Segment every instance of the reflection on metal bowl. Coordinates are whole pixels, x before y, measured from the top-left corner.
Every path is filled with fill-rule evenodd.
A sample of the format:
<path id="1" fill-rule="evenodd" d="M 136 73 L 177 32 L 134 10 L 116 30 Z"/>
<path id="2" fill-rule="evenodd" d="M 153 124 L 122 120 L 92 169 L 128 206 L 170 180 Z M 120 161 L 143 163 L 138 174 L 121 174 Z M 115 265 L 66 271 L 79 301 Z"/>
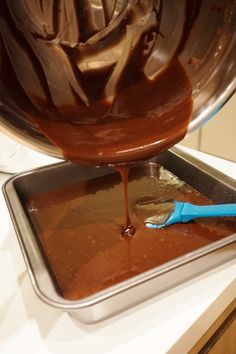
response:
<path id="1" fill-rule="evenodd" d="M 1 5 L 0 18 L 0 129 L 34 148 L 53 156 L 67 158 L 56 140 L 45 132 L 51 122 L 55 120 L 54 127 L 57 123 L 57 118 L 75 125 L 78 132 L 75 141 L 84 140 L 84 146 L 91 141 L 90 127 L 96 126 L 96 139 L 100 139 L 101 145 L 96 152 L 98 156 L 106 153 L 102 146 L 103 142 L 112 135 L 119 141 L 123 131 L 117 130 L 102 129 L 108 113 L 112 119 L 126 119 L 125 113 L 117 114 L 114 98 L 119 91 L 124 78 L 132 66 L 132 59 L 135 55 L 139 57 L 139 65 L 143 74 L 148 80 L 152 80 L 164 71 L 171 61 L 178 58 L 186 72 L 192 86 L 193 104 L 193 113 L 187 129 L 189 133 L 205 122 L 230 98 L 236 87 L 236 36 L 236 5 L 234 1 L 192 1 L 190 6 L 188 1 L 155 0 L 139 1 L 103 1 L 99 7 L 95 0 L 86 3 L 75 1 L 71 3 L 62 0 L 59 10 L 52 0 L 15 2 L 4 0 Z M 92 112 L 91 100 L 106 101 L 100 112 L 96 109 Z M 65 131 L 62 125 L 62 136 L 68 134 L 67 143 L 73 140 L 73 130 Z M 128 161 L 123 148 L 120 152 L 120 161 Z M 144 158 L 154 155 L 155 148 L 139 157 Z M 172 139 L 172 144 L 183 137 L 182 129 L 178 136 Z M 137 83 L 125 79 L 125 88 Z M 83 126 L 84 136 L 80 136 L 79 125 Z M 144 118 L 151 114 L 148 110 L 143 113 Z M 155 114 L 163 107 L 157 104 Z M 78 156 L 78 160 L 86 162 L 84 158 Z M 141 95 L 140 102 L 145 101 L 145 97 Z M 80 155 L 80 145 L 76 154 Z M 112 151 L 109 157 L 113 162 Z M 91 143 L 94 154 L 96 149 Z M 141 126 L 137 120 L 137 129 Z M 137 48 L 142 49 L 137 55 Z M 175 84 L 174 77 L 171 86 Z"/>

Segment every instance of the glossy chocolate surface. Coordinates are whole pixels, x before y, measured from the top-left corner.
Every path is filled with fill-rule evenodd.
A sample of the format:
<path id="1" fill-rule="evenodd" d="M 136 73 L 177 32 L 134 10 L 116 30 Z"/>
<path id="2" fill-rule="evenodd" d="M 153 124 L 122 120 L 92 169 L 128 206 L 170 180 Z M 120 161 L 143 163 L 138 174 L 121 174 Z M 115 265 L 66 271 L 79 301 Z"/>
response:
<path id="1" fill-rule="evenodd" d="M 176 1 L 170 6 L 164 1 L 119 1 L 112 0 L 99 2 L 82 0 L 76 1 L 32 0 L 2 0 L 0 11 L 0 53 L 1 57 L 0 76 L 1 101 L 14 115 L 5 113 L 7 125 L 28 139 L 36 141 L 48 140 L 62 151 L 65 158 L 72 161 L 93 164 L 114 163 L 141 160 L 155 155 L 173 145 L 184 137 L 192 112 L 192 88 L 186 73 L 178 59 L 188 38 L 201 6 L 201 1 L 182 1 Z"/>
<path id="2" fill-rule="evenodd" d="M 135 167 L 130 170 L 129 179 L 129 206 L 131 223 L 135 227 L 136 231 L 132 237 L 124 237 L 121 232 L 124 225 L 125 218 L 123 185 L 118 174 L 112 174 L 107 176 L 80 182 L 62 189 L 47 192 L 31 198 L 26 202 L 26 207 L 33 224 L 36 233 L 58 288 L 63 297 L 74 300 L 81 299 L 136 275 L 151 269 L 232 234 L 236 231 L 236 222 L 233 218 L 201 219 L 185 224 L 178 224 L 159 230 L 146 229 L 143 223 L 144 216 L 135 208 L 138 202 L 152 198 L 157 198 L 160 202 L 172 199 L 183 201 L 188 201 L 198 204 L 207 204 L 211 203 L 208 199 L 161 167 L 154 164 L 152 168 L 152 177 L 148 176 L 145 171 L 150 171 L 149 167 Z"/>

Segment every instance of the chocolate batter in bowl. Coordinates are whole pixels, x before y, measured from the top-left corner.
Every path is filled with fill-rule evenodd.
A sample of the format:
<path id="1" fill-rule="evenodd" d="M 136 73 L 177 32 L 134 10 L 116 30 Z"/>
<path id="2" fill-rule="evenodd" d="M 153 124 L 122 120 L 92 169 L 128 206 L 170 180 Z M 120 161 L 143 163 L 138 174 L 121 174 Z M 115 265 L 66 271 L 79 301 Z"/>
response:
<path id="1" fill-rule="evenodd" d="M 171 146 L 183 138 L 189 127 L 194 128 L 207 118 L 209 113 L 230 96 L 235 86 L 233 56 L 235 39 L 231 34 L 235 32 L 235 3 L 231 1 L 200 1 L 168 0 L 132 0 L 128 1 L 110 0 L 57 1 L 53 0 L 34 1 L 26 0 L 2 0 L 0 12 L 0 108 L 2 129 L 11 133 L 16 137 L 51 155 L 58 156 L 76 162 L 96 164 L 127 162 L 146 159 Z M 224 77 L 222 81 L 222 68 L 224 68 Z"/>

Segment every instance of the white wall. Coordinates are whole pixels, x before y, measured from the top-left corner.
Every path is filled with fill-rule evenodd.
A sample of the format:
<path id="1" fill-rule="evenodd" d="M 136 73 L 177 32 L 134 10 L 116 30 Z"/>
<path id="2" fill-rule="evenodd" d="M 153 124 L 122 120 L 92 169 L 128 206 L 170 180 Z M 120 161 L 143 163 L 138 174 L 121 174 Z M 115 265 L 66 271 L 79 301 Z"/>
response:
<path id="1" fill-rule="evenodd" d="M 188 147 L 230 160 L 236 162 L 236 94 L 235 94 L 216 115 L 201 129 L 182 141 L 181 144 Z"/>

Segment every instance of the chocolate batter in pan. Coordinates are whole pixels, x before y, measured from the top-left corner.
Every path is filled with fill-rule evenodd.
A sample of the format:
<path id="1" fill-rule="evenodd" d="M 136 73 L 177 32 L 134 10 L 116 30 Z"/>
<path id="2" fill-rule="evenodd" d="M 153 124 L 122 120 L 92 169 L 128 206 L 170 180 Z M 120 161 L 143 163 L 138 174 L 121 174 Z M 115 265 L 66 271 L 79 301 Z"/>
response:
<path id="1" fill-rule="evenodd" d="M 144 167 L 136 167 L 130 170 L 129 179 L 129 206 L 131 222 L 136 231 L 132 237 L 124 237 L 121 233 L 125 219 L 123 185 L 118 174 L 111 175 L 77 183 L 60 190 L 51 191 L 34 197 L 27 201 L 26 206 L 50 268 L 60 292 L 65 298 L 75 300 L 83 298 L 164 263 L 221 239 L 236 232 L 236 223 L 234 219 L 226 218 L 198 220 L 187 224 L 178 224 L 159 230 L 153 230 L 145 228 L 141 215 L 137 212 L 135 205 L 142 200 L 150 198 L 156 198 L 161 201 L 172 199 L 192 202 L 198 204 L 207 204 L 211 203 L 208 199 L 161 167 L 152 165 L 152 177 L 146 175 Z"/>

